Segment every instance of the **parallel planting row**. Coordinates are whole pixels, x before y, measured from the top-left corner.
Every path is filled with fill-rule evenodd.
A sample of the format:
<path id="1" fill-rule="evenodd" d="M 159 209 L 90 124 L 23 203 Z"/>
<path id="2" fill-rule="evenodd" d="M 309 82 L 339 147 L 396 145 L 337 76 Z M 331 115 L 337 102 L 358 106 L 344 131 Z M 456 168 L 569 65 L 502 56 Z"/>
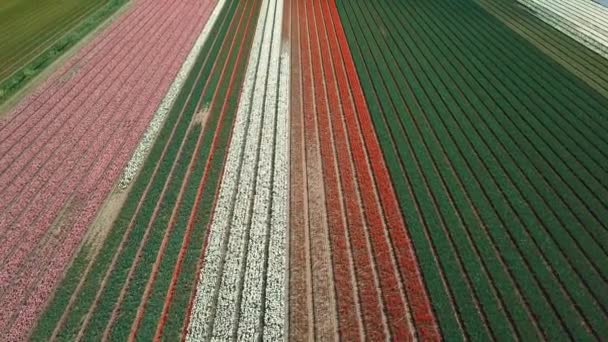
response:
<path id="1" fill-rule="evenodd" d="M 498 18 L 506 25 L 519 34 L 582 80 L 586 82 L 604 96 L 608 96 L 608 60 L 574 39 L 569 39 L 560 31 L 536 17 L 528 8 L 524 7 L 516 0 L 477 0 L 483 7 Z"/>
<path id="2" fill-rule="evenodd" d="M 416 252 L 425 282 L 441 331 L 445 338 L 500 339 L 514 337 L 524 340 L 540 339 L 599 339 L 608 334 L 608 297 L 606 291 L 608 276 L 608 225 L 605 214 L 608 208 L 608 100 L 472 1 L 412 1 L 337 1 L 340 13 L 378 136 Z"/>
<path id="3" fill-rule="evenodd" d="M 524 0 L 518 0 L 524 5 L 531 9 L 540 19 L 548 23 L 564 33 L 570 36 L 604 57 L 608 57 L 608 9 L 602 5 L 588 0 L 566 1 Z"/>
<path id="4" fill-rule="evenodd" d="M 608 81 L 608 61 L 514 4 L 517 0 L 375 0 L 202 0 L 166 1 L 140 0 L 0 121 L 0 339 L 5 340 L 285 340 L 563 340 L 593 340 L 608 336 Z M 544 4 L 575 21 L 585 21 L 587 33 L 606 33 L 598 7 L 574 7 L 566 1 L 518 0 Z M 102 207 L 99 218 L 112 217 L 107 229 L 86 231 Z M 91 3 L 60 21 L 66 24 L 97 9 Z M 106 199 L 112 189 L 125 201 L 116 212 Z M 26 45 L 51 41 L 60 28 L 37 40 L 28 40 Z M 41 8 L 27 17 L 34 21 L 46 14 Z"/>
<path id="5" fill-rule="evenodd" d="M 0 182 L 4 185 L 0 191 L 0 272 L 0 302 L 3 308 L 0 314 L 0 328 L 3 340 L 19 340 L 29 333 L 83 239 L 99 208 L 109 193 L 201 28 L 212 10 L 213 2 L 185 1 L 178 6 L 163 2 L 142 0 L 134 4 L 131 9 L 93 40 L 36 90 L 17 105 L 0 124 Z"/>
<path id="6" fill-rule="evenodd" d="M 291 231 L 290 290 L 290 339 L 295 340 L 333 340 L 337 334 L 344 341 L 420 340 L 431 341 L 440 338 L 412 247 L 382 155 L 335 3 L 331 0 L 291 1 L 290 43 L 292 51 L 291 114 L 291 196 L 290 227 Z"/>
<path id="7" fill-rule="evenodd" d="M 145 340 L 160 339 L 172 341 L 180 340 L 186 327 L 186 319 L 193 296 L 208 222 L 223 167 L 226 149 L 231 133 L 259 7 L 259 1 L 219 1 L 210 20 L 213 26 L 190 73 L 169 114 L 150 153 L 102 247 L 91 259 L 84 249 L 76 259 L 33 335 L 35 339 L 55 338 L 59 340 L 94 339 L 124 340 L 135 337 Z"/>
<path id="8" fill-rule="evenodd" d="M 288 121 L 289 51 L 283 40 L 283 0 L 264 0 L 259 2 L 260 12 L 254 31 L 252 46 L 236 116 L 235 123 L 215 208 L 209 228 L 208 239 L 188 331 L 188 341 L 227 341 L 231 340 L 254 341 L 280 341 L 285 339 L 287 307 L 286 293 L 288 220 L 287 216 L 288 190 Z"/>

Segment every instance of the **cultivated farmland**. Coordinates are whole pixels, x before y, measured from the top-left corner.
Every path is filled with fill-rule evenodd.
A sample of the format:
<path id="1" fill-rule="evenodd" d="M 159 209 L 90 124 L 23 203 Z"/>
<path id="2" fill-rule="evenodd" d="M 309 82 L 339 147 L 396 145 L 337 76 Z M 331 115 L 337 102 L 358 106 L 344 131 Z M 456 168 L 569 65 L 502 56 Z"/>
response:
<path id="1" fill-rule="evenodd" d="M 226 158 L 226 164 L 219 191 L 216 206 L 209 227 L 208 239 L 188 329 L 187 341 L 211 340 L 230 340 L 236 336 L 243 340 L 284 340 L 286 329 L 286 267 L 288 150 L 287 140 L 288 76 L 289 58 L 288 49 L 282 44 L 283 0 L 263 0 L 260 5 L 260 11 L 236 116 L 236 121 Z"/>
<path id="2" fill-rule="evenodd" d="M 418 259 L 442 333 L 447 337 L 485 339 L 515 336 L 525 339 L 570 337 L 577 338 L 606 336 L 607 330 L 606 265 L 608 246 L 606 210 L 608 161 L 606 151 L 607 100 L 471 1 L 413 1 L 398 2 L 339 1 L 338 5 L 376 129 L 417 254 Z"/>
<path id="3" fill-rule="evenodd" d="M 588 84 L 605 97 L 608 97 L 608 59 L 604 58 L 575 40 L 566 38 L 562 32 L 547 24 L 532 14 L 528 8 L 524 7 L 516 0 L 503 1 L 489 0 L 477 0 L 483 8 L 495 16 L 511 29 L 520 35 L 576 76 Z"/>
<path id="4" fill-rule="evenodd" d="M 214 199 L 224 160 L 224 154 L 231 131 L 245 68 L 260 2 L 221 1 L 212 16 L 212 27 L 187 79 L 175 102 L 140 174 L 135 181 L 126 202 L 113 225 L 106 241 L 94 258 L 88 259 L 85 250 L 78 256 L 61 288 L 66 290 L 57 295 L 39 324 L 36 336 L 71 340 L 75 338 L 123 340 L 131 336 L 147 340 L 158 338 L 169 340 L 179 339 L 185 327 L 185 321 L 197 278 L 197 270 L 213 200 L 200 201 L 200 197 Z"/>
<path id="5" fill-rule="evenodd" d="M 608 57 L 608 23 L 606 18 L 608 15 L 608 8 L 590 1 L 554 1 L 532 0 L 520 0 L 521 3 L 528 7 L 542 20 L 546 22 L 568 35 L 572 37 L 604 57 Z"/>
<path id="6" fill-rule="evenodd" d="M 0 103 L 4 102 L 7 98 L 71 47 L 124 4 L 125 0 L 105 0 L 63 1 L 7 0 L 0 3 Z"/>
<path id="7" fill-rule="evenodd" d="M 329 339 L 337 332 L 346 341 L 367 339 L 377 341 L 393 337 L 432 340 L 439 338 L 438 332 L 418 269 L 410 240 L 404 224 L 372 124 L 334 1 L 312 0 L 291 2 L 292 94 L 291 148 L 292 158 L 291 265 L 290 304 L 292 308 L 290 320 L 292 340 L 309 333 L 319 340 Z"/>
<path id="8" fill-rule="evenodd" d="M 133 0 L 58 64 L 28 94 L 7 103 L 0 128 L 0 341 L 213 341 L 248 340 L 284 341 L 599 340 L 608 335 L 608 63 L 605 57 L 607 10 L 591 0 L 182 0 Z M 44 0 L 32 21 L 64 11 L 61 22 L 48 21 L 49 35 L 32 33 L 43 22 L 18 30 L 25 18 L 2 23 L 37 41 L 53 41 L 54 33 L 71 31 L 66 48 L 75 42 L 81 24 L 90 29 L 125 0 L 82 1 L 79 13 L 71 0 L 51 10 L 51 0 Z M 5 0 L 0 7 L 0 14 L 20 8 L 35 10 L 32 0 Z M 15 45 L 15 57 L 28 61 L 28 44 Z"/>

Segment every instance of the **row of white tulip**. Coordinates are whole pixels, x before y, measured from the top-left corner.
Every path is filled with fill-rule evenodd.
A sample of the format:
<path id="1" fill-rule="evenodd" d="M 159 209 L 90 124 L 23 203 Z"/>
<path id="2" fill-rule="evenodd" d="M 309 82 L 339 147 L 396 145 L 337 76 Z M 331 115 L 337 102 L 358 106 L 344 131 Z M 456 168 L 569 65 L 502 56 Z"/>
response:
<path id="1" fill-rule="evenodd" d="M 539 18 L 557 29 L 583 44 L 604 57 L 608 58 L 608 9 L 601 5 L 591 0 L 519 0 L 519 2 L 531 9 Z"/>
<path id="2" fill-rule="evenodd" d="M 288 117 L 289 51 L 281 49 L 281 38 L 283 11 L 283 0 L 264 0 L 261 7 L 245 78 L 216 208 L 213 215 L 208 244 L 189 326 L 188 340 L 231 340 L 235 332 L 239 340 L 281 340 L 285 338 L 286 324 L 286 277 L 287 257 L 286 253 L 288 189 Z"/>

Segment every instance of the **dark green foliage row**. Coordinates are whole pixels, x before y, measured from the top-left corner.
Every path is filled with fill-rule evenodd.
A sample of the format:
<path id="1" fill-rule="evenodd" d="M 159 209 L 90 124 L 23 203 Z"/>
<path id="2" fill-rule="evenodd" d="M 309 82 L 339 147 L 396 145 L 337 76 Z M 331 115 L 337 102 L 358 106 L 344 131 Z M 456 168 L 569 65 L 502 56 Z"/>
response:
<path id="1" fill-rule="evenodd" d="M 338 1 L 338 6 L 370 110 L 416 251 L 421 270 L 443 334 L 448 339 L 511 339 L 515 336 L 527 340 L 543 337 L 554 340 L 568 337 L 585 340 L 606 336 L 608 260 L 607 210 L 608 206 L 608 130 L 608 101 L 493 17 L 472 1 Z"/>
<path id="2" fill-rule="evenodd" d="M 229 31 L 222 50 L 218 56 L 216 61 L 226 61 L 226 74 L 221 78 L 222 67 L 216 67 L 209 80 L 211 87 L 196 100 L 199 104 L 208 103 L 216 99 L 209 111 L 209 117 L 203 133 L 198 155 L 194 156 L 194 151 L 184 151 L 184 155 L 188 157 L 188 161 L 184 161 L 184 172 L 174 171 L 164 197 L 160 201 L 159 213 L 152 223 L 151 230 L 154 235 L 149 237 L 128 289 L 128 295 L 119 308 L 120 314 L 112 331 L 111 339 L 120 340 L 128 336 L 130 326 L 140 301 L 161 241 L 169 223 L 170 216 L 177 204 L 178 212 L 176 223 L 169 236 L 169 243 L 164 253 L 152 291 L 159 295 L 151 294 L 147 303 L 144 319 L 150 325 L 141 327 L 138 337 L 143 340 L 149 340 L 152 336 L 146 336 L 153 332 L 152 327 L 159 321 L 165 297 L 177 259 L 200 183 L 203 179 L 205 166 L 214 171 L 204 185 L 207 197 L 202 197 L 205 204 L 213 204 L 220 172 L 223 167 L 224 149 L 228 142 L 226 138 L 231 131 L 247 59 L 245 55 L 237 66 L 237 49 L 229 50 L 229 44 L 233 39 L 237 42 L 234 47 L 238 48 L 244 35 L 247 35 L 246 42 L 250 42 L 254 30 L 245 31 L 245 19 L 238 32 Z M 170 317 L 181 321 L 185 318 L 187 306 L 182 306 Z M 184 178 L 185 168 L 191 158 L 195 158 L 193 175 Z M 250 1 L 240 12 L 247 18 L 250 12 L 255 11 L 254 2 Z M 210 216 L 205 214 L 204 219 L 195 225 L 195 229 L 204 232 Z M 193 146 L 200 134 L 200 124 L 194 130 L 189 131 L 188 140 L 193 139 Z M 222 150 L 210 151 L 215 134 L 219 134 L 218 145 Z M 186 181 L 184 197 L 178 205 L 177 198 L 180 188 Z M 220 118 L 224 98 L 229 100 L 230 105 L 225 109 L 222 122 Z M 230 73 L 236 68 L 234 87 L 230 87 Z M 174 330 L 164 329 L 169 335 L 179 333 L 181 329 Z M 195 241 L 202 247 L 204 233 Z M 206 165 L 211 152 L 214 157 L 208 165 Z M 197 272 L 192 272 L 187 275 L 194 279 Z M 183 162 L 178 161 L 176 165 L 179 169 Z M 251 19 L 255 23 L 255 14 Z M 224 66 L 220 62 L 217 66 Z"/>
<path id="3" fill-rule="evenodd" d="M 111 230 L 85 279 L 81 291 L 76 294 L 76 304 L 70 309 L 66 323 L 61 327 L 59 339 L 71 340 L 80 328 L 84 316 L 90 309 L 106 271 L 111 272 L 83 336 L 87 341 L 100 339 L 114 309 L 130 269 L 134 267 L 125 296 L 118 309 L 118 317 L 110 331 L 110 339 L 124 340 L 128 335 L 167 227 L 173 208 L 178 205 L 177 221 L 170 233 L 168 243 L 144 313 L 137 339 L 149 340 L 153 338 L 187 225 L 205 167 L 210 169 L 204 188 L 202 201 L 196 212 L 196 224 L 188 246 L 164 333 L 168 339 L 178 338 L 185 318 L 188 300 L 196 281 L 196 264 L 201 253 L 206 227 L 223 165 L 225 150 L 231 130 L 251 40 L 252 32 L 244 32 L 244 23 L 236 32 L 235 13 L 249 17 L 254 24 L 258 13 L 253 1 L 237 9 L 239 1 L 232 1 L 226 5 L 202 50 L 160 133 Z M 74 292 L 87 260 L 84 250 L 77 257 L 47 310 L 38 324 L 36 336 L 48 337 L 67 307 L 67 299 Z M 191 123 L 197 110 L 203 110 L 213 98 L 217 99 L 209 110 L 207 123 L 203 132 L 200 148 L 195 157 L 196 145 L 202 126 L 198 123 Z M 240 62 L 236 65 L 237 54 L 243 34 L 247 34 Z M 209 164 L 207 162 L 213 138 L 218 135 L 217 147 Z M 177 196 L 184 180 L 188 182 L 181 202 L 177 204 Z M 229 101 L 223 120 L 219 121 L 221 107 L 225 98 Z M 191 158 L 195 159 L 190 177 L 185 177 Z M 128 234 L 124 248 L 118 252 L 118 247 L 124 234 Z M 234 87 L 229 88 L 230 74 L 235 69 Z M 113 256 L 119 253 L 114 268 L 109 270 Z M 159 207 L 157 216 L 150 222 L 157 203 Z M 135 258 L 142 242 L 142 252 L 139 260 Z M 225 63 L 226 76 L 219 78 Z M 230 50 L 231 40 L 236 40 L 234 49 Z M 144 235 L 149 224 L 150 228 L 146 240 Z M 131 231 L 126 230 L 132 221 Z"/>

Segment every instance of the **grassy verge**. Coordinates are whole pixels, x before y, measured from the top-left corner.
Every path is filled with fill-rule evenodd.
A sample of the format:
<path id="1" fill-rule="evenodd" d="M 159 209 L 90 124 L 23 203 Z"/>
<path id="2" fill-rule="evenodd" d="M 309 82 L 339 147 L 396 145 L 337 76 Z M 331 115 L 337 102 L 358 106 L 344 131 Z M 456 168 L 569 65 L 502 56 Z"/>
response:
<path id="1" fill-rule="evenodd" d="M 44 51 L 40 53 L 33 59 L 11 72 L 11 76 L 1 81 L 0 86 L 0 104 L 4 103 L 8 98 L 14 94 L 32 79 L 83 38 L 97 27 L 129 0 L 109 0 L 104 5 L 97 9 L 78 23 L 73 22 L 69 22 L 72 26 L 66 28 L 66 34 L 53 42 Z M 27 53 L 24 51 L 19 51 L 19 53 Z M 39 49 L 39 46 L 34 47 Z"/>

